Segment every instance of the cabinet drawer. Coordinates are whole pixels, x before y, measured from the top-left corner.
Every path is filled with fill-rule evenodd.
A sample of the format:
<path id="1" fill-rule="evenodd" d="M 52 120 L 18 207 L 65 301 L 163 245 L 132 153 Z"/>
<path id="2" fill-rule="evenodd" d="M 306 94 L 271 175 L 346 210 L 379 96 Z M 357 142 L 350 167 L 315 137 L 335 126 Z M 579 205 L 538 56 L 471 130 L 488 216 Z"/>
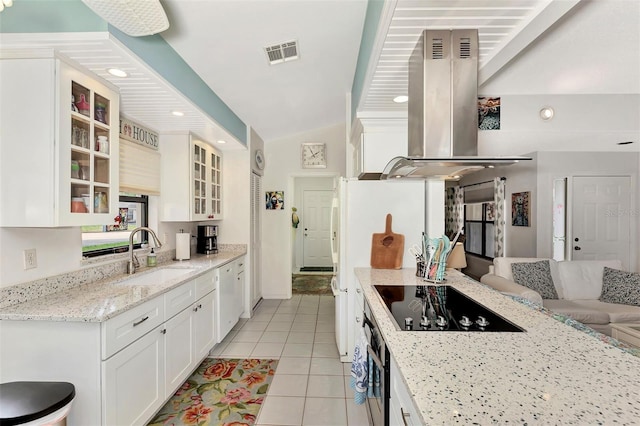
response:
<path id="1" fill-rule="evenodd" d="M 216 288 L 215 271 L 211 271 L 195 279 L 196 294 L 195 299 L 198 300 L 215 289 Z"/>
<path id="2" fill-rule="evenodd" d="M 195 280 L 192 280 L 164 294 L 165 320 L 169 319 L 188 307 L 196 301 L 195 292 Z"/>
<path id="3" fill-rule="evenodd" d="M 103 323 L 102 324 L 102 359 L 105 360 L 146 333 L 164 322 L 164 306 L 162 297 L 157 297 L 117 316 Z"/>

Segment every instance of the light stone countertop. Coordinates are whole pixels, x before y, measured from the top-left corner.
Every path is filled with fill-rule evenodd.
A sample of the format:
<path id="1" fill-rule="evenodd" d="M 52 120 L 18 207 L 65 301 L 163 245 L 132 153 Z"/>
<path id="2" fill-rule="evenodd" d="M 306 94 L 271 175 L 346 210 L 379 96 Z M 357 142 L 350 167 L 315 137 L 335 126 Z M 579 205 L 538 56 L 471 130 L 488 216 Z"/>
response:
<path id="1" fill-rule="evenodd" d="M 105 279 L 78 286 L 0 309 L 0 320 L 31 320 L 54 321 L 87 322 L 103 322 L 115 316 L 166 292 L 213 269 L 228 263 L 246 254 L 246 251 L 221 251 L 214 255 L 192 255 L 191 260 L 164 262 L 155 267 L 147 267 L 141 268 L 133 275 L 121 274 Z M 166 281 L 155 284 L 133 285 L 123 283 L 130 278 L 137 278 L 167 267 L 172 269 L 189 268 L 196 270 Z"/>
<path id="2" fill-rule="evenodd" d="M 577 425 L 596 424 L 640 425 L 640 358 L 565 324 L 482 285 L 454 270 L 447 270 L 447 285 L 451 285 L 490 309 L 525 329 L 527 333 L 428 332 L 400 331 L 373 285 L 423 285 L 428 284 L 415 276 L 415 269 L 391 270 L 356 268 L 356 274 L 386 343 L 401 372 L 403 380 L 421 417 L 422 424 L 573 424 Z"/>

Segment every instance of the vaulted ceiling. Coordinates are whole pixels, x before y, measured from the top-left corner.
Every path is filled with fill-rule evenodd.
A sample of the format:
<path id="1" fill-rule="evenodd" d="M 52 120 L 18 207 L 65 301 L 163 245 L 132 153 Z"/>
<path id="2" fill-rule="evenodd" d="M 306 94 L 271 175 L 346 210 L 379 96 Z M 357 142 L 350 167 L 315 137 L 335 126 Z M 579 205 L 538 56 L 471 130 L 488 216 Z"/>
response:
<path id="1" fill-rule="evenodd" d="M 362 95 L 357 99 L 357 111 L 365 113 L 406 115 L 406 104 L 393 104 L 392 97 L 407 93 L 407 60 L 423 29 L 479 28 L 481 55 L 478 83 L 487 86 L 498 76 L 521 93 L 551 89 L 555 93 L 640 93 L 640 49 L 640 3 L 636 0 L 386 0 L 375 19 L 369 61 L 357 65 L 367 14 L 369 0 L 162 0 L 171 27 L 160 35 L 241 120 L 267 141 L 344 122 L 347 118 L 346 94 L 351 92 L 357 66 L 363 67 Z M 114 38 L 96 33 L 23 35 L 15 38 L 2 34 L 3 47 L 53 47 L 120 88 L 123 113 L 159 131 L 193 130 L 212 140 L 234 138 L 220 124 Z M 294 40 L 298 43 L 298 59 L 270 66 L 264 47 Z M 130 76 L 127 80 L 111 76 L 105 72 L 110 65 L 128 69 Z M 546 87 L 532 79 L 522 83 L 521 73 L 509 74 L 508 70 L 525 68 L 531 77 L 539 74 Z M 185 118 L 170 117 L 170 110 L 184 110 Z M 233 143 L 230 148 L 243 146 Z"/>

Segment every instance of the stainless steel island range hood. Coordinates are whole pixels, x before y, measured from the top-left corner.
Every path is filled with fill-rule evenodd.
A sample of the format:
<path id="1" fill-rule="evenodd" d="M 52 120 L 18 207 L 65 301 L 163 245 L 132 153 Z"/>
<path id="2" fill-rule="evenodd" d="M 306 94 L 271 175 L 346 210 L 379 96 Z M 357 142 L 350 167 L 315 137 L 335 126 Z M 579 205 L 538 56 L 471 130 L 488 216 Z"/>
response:
<path id="1" fill-rule="evenodd" d="M 408 157 L 396 157 L 387 164 L 379 179 L 407 178 L 455 180 L 466 174 L 500 165 L 508 165 L 531 158 L 523 157 L 477 157 L 478 119 L 477 95 L 478 67 L 478 33 L 476 29 L 465 30 L 425 30 L 422 35 L 409 61 L 408 148 Z"/>

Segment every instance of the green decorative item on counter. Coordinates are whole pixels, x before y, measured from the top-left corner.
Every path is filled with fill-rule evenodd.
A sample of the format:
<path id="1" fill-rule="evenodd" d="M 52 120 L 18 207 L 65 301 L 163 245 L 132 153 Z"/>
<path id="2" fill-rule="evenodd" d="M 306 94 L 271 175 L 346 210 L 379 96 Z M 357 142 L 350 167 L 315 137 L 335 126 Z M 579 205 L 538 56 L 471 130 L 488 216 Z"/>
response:
<path id="1" fill-rule="evenodd" d="M 150 253 L 148 254 L 147 259 L 147 266 L 152 267 L 156 266 L 157 264 L 157 258 L 153 248 L 152 248 Z"/>

